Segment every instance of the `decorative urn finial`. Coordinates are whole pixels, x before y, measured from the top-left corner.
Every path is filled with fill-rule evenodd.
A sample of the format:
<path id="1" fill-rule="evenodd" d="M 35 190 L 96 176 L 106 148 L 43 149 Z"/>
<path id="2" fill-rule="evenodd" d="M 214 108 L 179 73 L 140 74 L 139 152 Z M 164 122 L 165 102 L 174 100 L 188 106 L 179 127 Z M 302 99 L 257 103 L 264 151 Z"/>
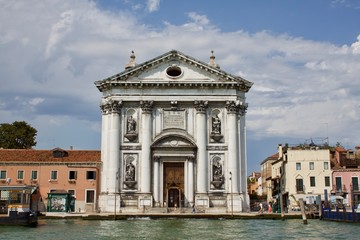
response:
<path id="1" fill-rule="evenodd" d="M 209 65 L 216 68 L 220 68 L 220 67 L 217 63 L 216 65 L 214 52 L 212 49 L 211 53 Z"/>
<path id="2" fill-rule="evenodd" d="M 135 67 L 136 63 L 135 62 L 135 58 L 136 58 L 134 54 L 134 51 L 132 50 L 129 63 L 127 65 L 126 63 L 125 69 L 129 69 L 130 68 Z"/>

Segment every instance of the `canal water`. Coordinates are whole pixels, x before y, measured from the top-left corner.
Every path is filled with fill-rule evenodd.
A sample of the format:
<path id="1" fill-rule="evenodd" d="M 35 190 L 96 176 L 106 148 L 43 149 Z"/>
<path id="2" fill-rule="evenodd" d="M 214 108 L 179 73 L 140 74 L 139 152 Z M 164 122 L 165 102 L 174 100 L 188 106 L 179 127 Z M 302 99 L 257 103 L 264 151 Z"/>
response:
<path id="1" fill-rule="evenodd" d="M 304 225 L 300 219 L 288 220 L 283 221 L 279 220 L 223 220 L 219 219 L 215 220 L 205 219 L 166 219 L 152 220 L 145 218 L 140 219 L 135 219 L 112 221 L 108 221 L 71 219 L 39 220 L 39 226 L 35 228 L 23 227 L 10 227 L 0 226 L 0 239 L 5 239 L 9 240 L 18 239 L 24 240 L 31 239 L 65 240 L 96 239 L 203 239 L 307 239 L 359 239 L 360 228 L 359 224 L 331 222 L 316 220 L 308 220 L 308 224 Z"/>

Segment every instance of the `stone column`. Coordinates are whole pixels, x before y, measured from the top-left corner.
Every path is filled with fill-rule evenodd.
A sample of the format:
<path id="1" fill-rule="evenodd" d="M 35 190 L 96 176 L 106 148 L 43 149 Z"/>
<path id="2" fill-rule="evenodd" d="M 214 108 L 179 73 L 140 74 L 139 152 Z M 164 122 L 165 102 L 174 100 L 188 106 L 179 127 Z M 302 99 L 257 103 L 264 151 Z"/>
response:
<path id="1" fill-rule="evenodd" d="M 113 101 L 110 103 L 111 109 L 110 121 L 109 138 L 109 143 L 108 141 L 109 149 L 108 164 L 107 181 L 108 189 L 109 193 L 113 193 L 118 192 L 117 175 L 118 170 L 119 172 L 120 162 L 120 116 L 119 114 L 121 110 L 122 105 L 122 101 Z"/>
<path id="2" fill-rule="evenodd" d="M 246 134 L 245 117 L 247 106 L 247 104 L 241 104 L 239 108 L 240 121 L 239 132 L 239 137 L 240 145 L 239 143 L 240 151 L 240 192 L 246 194 L 247 192 L 247 163 L 246 142 Z"/>
<path id="3" fill-rule="evenodd" d="M 108 159 L 108 133 L 110 117 L 109 112 L 110 114 L 111 110 L 110 105 L 105 103 L 105 104 L 100 105 L 101 110 L 102 114 L 102 120 L 101 141 L 101 156 L 102 164 L 101 171 L 100 188 L 100 192 L 103 193 L 107 192 L 107 182 L 105 177 L 107 174 L 109 162 Z"/>
<path id="4" fill-rule="evenodd" d="M 142 146 L 140 169 L 141 178 L 140 189 L 141 193 L 150 193 L 151 189 L 151 151 L 152 125 L 152 115 L 153 101 L 140 101 L 140 105 L 142 109 L 142 122 L 141 126 L 142 126 L 141 132 L 142 134 L 142 138 L 141 142 Z"/>
<path id="5" fill-rule="evenodd" d="M 194 157 L 188 157 L 188 165 L 187 172 L 188 176 L 187 178 L 188 182 L 187 189 L 188 197 L 187 195 L 189 206 L 190 207 L 192 207 L 194 203 Z"/>
<path id="6" fill-rule="evenodd" d="M 231 101 L 233 102 L 228 101 L 226 104 L 227 114 L 227 125 L 226 129 L 228 138 L 228 173 L 231 172 L 232 174 L 232 183 L 228 186 L 229 192 L 236 193 L 240 192 L 239 191 L 239 187 L 238 181 L 239 183 L 238 158 L 238 144 L 237 133 L 238 135 L 237 126 L 237 117 L 238 107 L 237 107 L 235 102 Z"/>
<path id="7" fill-rule="evenodd" d="M 198 150 L 197 167 L 197 187 L 196 192 L 201 194 L 207 192 L 208 178 L 208 167 L 206 149 L 207 124 L 206 123 L 206 110 L 208 106 L 208 101 L 195 101 L 196 117 L 196 137 Z"/>
<path id="8" fill-rule="evenodd" d="M 159 207 L 161 205 L 160 202 L 160 166 L 159 164 L 160 158 L 161 157 L 155 156 L 153 158 L 153 177 L 154 181 L 153 190 L 153 196 L 154 198 L 155 206 Z"/>

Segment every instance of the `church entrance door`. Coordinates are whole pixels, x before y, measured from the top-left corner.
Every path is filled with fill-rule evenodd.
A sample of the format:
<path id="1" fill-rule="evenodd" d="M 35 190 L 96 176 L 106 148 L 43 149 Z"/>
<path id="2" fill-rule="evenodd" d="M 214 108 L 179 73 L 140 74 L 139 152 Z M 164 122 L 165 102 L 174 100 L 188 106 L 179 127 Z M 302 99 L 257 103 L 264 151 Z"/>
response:
<path id="1" fill-rule="evenodd" d="M 166 199 L 168 208 L 169 207 L 179 207 L 184 206 L 184 163 L 182 162 L 165 162 L 164 165 L 164 191 L 164 199 Z"/>

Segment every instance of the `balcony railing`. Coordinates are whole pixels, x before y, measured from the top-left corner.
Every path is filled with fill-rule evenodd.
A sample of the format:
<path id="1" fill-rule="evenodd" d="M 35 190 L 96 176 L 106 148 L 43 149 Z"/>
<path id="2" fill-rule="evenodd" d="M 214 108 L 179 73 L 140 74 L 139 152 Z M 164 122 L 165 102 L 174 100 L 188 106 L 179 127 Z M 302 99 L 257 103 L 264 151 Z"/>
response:
<path id="1" fill-rule="evenodd" d="M 339 185 L 333 185 L 332 190 L 331 192 L 336 193 L 347 193 L 347 189 L 345 185 L 337 186 Z"/>
<path id="2" fill-rule="evenodd" d="M 355 185 L 351 184 L 350 187 L 350 189 L 354 192 L 360 192 L 360 185 L 358 184 L 359 185 Z"/>
<path id="3" fill-rule="evenodd" d="M 296 192 L 299 193 L 304 193 L 305 191 L 305 186 L 303 185 L 298 185 L 294 186 L 296 187 Z"/>

